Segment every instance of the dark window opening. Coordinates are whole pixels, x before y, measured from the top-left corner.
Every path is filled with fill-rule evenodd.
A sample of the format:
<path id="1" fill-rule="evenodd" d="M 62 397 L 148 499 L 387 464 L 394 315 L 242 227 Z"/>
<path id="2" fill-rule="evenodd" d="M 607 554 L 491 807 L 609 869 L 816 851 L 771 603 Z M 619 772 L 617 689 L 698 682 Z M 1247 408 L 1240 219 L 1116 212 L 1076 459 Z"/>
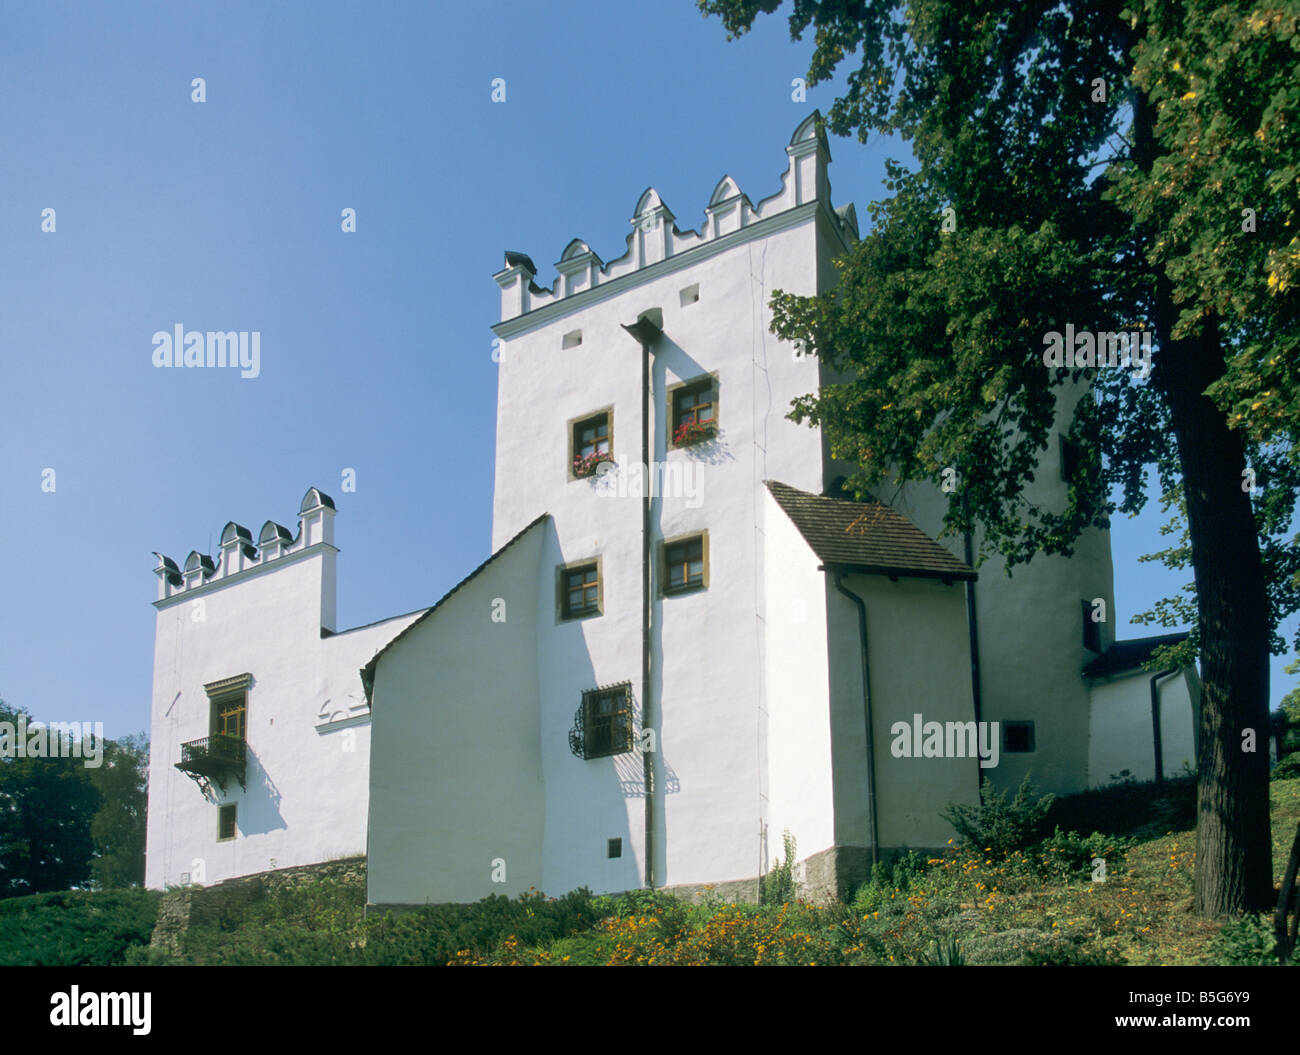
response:
<path id="1" fill-rule="evenodd" d="M 1101 634 L 1101 624 L 1093 619 L 1093 603 L 1087 600 L 1081 600 L 1081 604 L 1083 627 L 1083 647 L 1097 654 L 1102 651 Z"/>
<path id="2" fill-rule="evenodd" d="M 235 838 L 237 833 L 237 804 L 227 804 L 219 807 L 218 816 L 218 840 L 223 841 Z"/>
<path id="3" fill-rule="evenodd" d="M 1030 721 L 1015 721 L 1004 723 L 1004 752 L 1009 753 L 1029 753 L 1035 751 L 1035 740 L 1034 723 Z"/>

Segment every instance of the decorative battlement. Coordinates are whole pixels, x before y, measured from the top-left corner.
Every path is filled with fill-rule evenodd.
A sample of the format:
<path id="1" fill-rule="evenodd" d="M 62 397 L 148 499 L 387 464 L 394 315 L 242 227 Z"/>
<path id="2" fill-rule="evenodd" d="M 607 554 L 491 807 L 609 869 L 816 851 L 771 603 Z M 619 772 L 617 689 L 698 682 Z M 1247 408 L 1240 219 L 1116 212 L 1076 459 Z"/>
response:
<path id="1" fill-rule="evenodd" d="M 858 239 L 856 212 L 851 204 L 836 210 L 832 208 L 826 168 L 832 157 L 824 134 L 818 128 L 819 114 L 816 110 L 799 125 L 786 148 L 788 162 L 779 191 L 755 207 L 730 176 L 723 176 L 710 195 L 702 230 L 679 231 L 673 214 L 652 187 L 641 194 L 629 223 L 634 227 L 626 239 L 627 253 L 606 265 L 585 241 L 571 240 L 556 265 L 557 276 L 549 290 L 536 284 L 537 267 L 526 254 L 507 250 L 504 269 L 493 276 L 501 290 L 501 321 L 504 322 L 682 254 L 814 201 L 820 201 L 846 241 Z"/>
<path id="2" fill-rule="evenodd" d="M 293 537 L 285 526 L 269 520 L 261 527 L 256 546 L 248 529 L 232 521 L 226 524 L 221 534 L 217 559 L 192 550 L 181 569 L 170 557 L 154 552 L 159 561 L 154 570 L 159 580 L 158 600 L 162 601 L 215 583 L 322 543 L 334 547 L 333 521 L 336 511 L 332 498 L 313 486 L 305 494 L 300 505 L 298 534 Z"/>

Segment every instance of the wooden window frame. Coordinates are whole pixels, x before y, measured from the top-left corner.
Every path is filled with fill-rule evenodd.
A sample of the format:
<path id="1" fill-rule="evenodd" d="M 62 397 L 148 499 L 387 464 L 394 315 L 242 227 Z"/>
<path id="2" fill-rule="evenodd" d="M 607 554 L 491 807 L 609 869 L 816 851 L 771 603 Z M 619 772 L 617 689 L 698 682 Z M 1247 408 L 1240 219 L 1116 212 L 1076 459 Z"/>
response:
<path id="1" fill-rule="evenodd" d="M 713 397 L 711 403 L 713 410 L 712 420 L 716 433 L 720 425 L 720 387 L 718 373 L 714 371 L 675 383 L 666 389 L 668 426 L 667 444 L 669 449 L 684 449 L 696 444 L 690 443 L 677 444 L 674 438 L 681 424 L 679 420 L 678 401 L 681 396 L 706 387 L 711 387 Z"/>
<path id="2" fill-rule="evenodd" d="M 209 737 L 220 735 L 232 735 L 225 732 L 223 718 L 226 713 L 241 713 L 239 738 L 247 744 L 249 729 L 249 691 L 252 680 L 251 674 L 244 674 L 210 683 L 204 686 L 209 702 Z"/>
<path id="3" fill-rule="evenodd" d="M 232 841 L 238 837 L 238 819 L 236 802 L 218 805 L 218 823 L 217 842 L 223 842 Z M 227 815 L 228 810 L 231 826 L 231 835 L 222 835 L 224 819 Z"/>
<path id="4" fill-rule="evenodd" d="M 559 565 L 556 570 L 556 622 L 576 621 L 604 615 L 603 594 L 604 579 L 602 558 L 598 555 L 594 557 Z M 594 567 L 596 574 L 596 584 L 597 596 L 595 609 L 573 612 L 568 608 L 568 597 L 569 591 L 567 581 L 569 575 L 581 570 Z"/>
<path id="5" fill-rule="evenodd" d="M 610 405 L 569 419 L 566 424 L 568 454 L 566 464 L 567 477 L 569 481 L 588 479 L 593 477 L 581 477 L 575 474 L 574 469 L 575 460 L 578 456 L 579 446 L 576 442 L 578 428 L 602 416 L 607 418 L 608 444 L 608 452 L 612 461 L 615 452 L 614 441 L 614 406 Z"/>
<path id="6" fill-rule="evenodd" d="M 664 597 L 681 595 L 707 589 L 710 581 L 710 563 L 708 530 L 704 529 L 663 539 L 659 545 L 659 596 Z M 700 582 L 672 586 L 670 581 L 668 557 L 671 548 L 697 540 L 701 542 L 702 573 Z"/>

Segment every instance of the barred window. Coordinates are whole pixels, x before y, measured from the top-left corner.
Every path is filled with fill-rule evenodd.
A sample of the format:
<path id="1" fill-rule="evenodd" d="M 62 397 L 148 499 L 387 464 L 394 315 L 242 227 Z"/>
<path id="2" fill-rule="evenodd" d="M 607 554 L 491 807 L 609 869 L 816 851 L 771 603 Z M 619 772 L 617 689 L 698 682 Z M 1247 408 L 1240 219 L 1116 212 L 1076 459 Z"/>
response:
<path id="1" fill-rule="evenodd" d="M 592 759 L 622 754 L 631 751 L 633 746 L 633 708 L 630 682 L 611 687 L 583 692 L 581 705 L 575 716 L 575 724 L 569 735 L 571 751 L 579 758 Z"/>

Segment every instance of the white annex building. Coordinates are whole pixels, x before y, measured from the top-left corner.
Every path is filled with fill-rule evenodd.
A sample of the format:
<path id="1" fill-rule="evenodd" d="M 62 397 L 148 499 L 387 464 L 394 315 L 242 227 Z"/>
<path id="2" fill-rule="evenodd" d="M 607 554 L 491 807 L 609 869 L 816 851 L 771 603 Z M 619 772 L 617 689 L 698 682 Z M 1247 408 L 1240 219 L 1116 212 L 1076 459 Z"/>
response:
<path id="1" fill-rule="evenodd" d="M 365 853 L 369 902 L 377 907 L 472 901 L 493 893 L 615 891 L 649 885 L 751 898 L 791 832 L 808 895 L 848 896 L 877 860 L 907 848 L 940 848 L 954 834 L 939 814 L 949 802 L 977 803 L 981 777 L 1012 790 L 1030 770 L 1039 790 L 1064 793 L 1107 784 L 1122 771 L 1147 780 L 1192 764 L 1199 692 L 1194 670 L 1144 671 L 1153 647 L 1174 637 L 1115 642 L 1111 552 L 1106 532 L 1085 534 L 1071 558 L 1040 557 L 1008 578 L 996 560 L 972 571 L 961 539 L 936 542 L 946 496 L 912 487 L 890 506 L 846 500 L 821 432 L 786 419 L 791 400 L 833 380 L 819 361 L 770 335 L 770 292 L 821 293 L 836 280 L 832 261 L 859 237 L 854 207 L 831 205 L 828 146 L 812 115 L 793 133 L 779 190 L 756 205 L 727 177 L 712 190 L 699 231 L 682 231 L 653 188 L 636 202 L 625 255 L 606 264 L 581 240 L 564 249 L 548 289 L 528 255 L 507 252 L 502 271 L 495 493 L 491 556 L 431 608 L 349 631 L 335 628 L 334 501 L 313 487 L 301 501 L 297 534 L 269 520 L 256 535 L 230 522 L 215 555 L 159 560 L 146 885 L 162 889 Z M 1041 460 L 1035 498 L 1064 505 L 1059 451 Z"/>

